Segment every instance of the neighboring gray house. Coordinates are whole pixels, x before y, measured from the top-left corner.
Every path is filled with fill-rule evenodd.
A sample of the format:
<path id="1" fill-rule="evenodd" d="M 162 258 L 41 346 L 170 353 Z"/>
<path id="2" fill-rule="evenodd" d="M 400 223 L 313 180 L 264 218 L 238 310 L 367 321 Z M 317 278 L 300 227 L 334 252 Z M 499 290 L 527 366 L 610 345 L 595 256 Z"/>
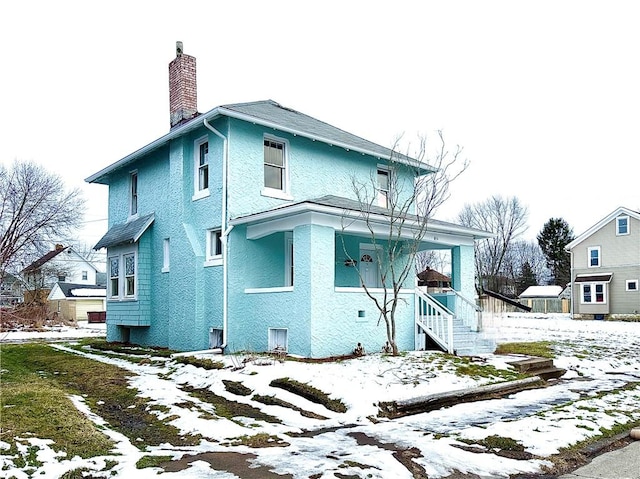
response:
<path id="1" fill-rule="evenodd" d="M 568 244 L 566 248 L 571 255 L 572 316 L 578 319 L 615 319 L 640 318 L 640 213 L 626 208 L 620 207 L 608 215 Z"/>

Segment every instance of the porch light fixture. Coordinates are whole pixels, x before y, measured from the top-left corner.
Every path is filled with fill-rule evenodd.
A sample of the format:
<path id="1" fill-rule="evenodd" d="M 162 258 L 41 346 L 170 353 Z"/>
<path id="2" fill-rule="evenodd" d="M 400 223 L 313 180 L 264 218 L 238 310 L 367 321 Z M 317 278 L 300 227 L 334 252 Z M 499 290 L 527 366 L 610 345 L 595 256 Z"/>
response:
<path id="1" fill-rule="evenodd" d="M 354 267 L 357 265 L 357 261 L 354 259 L 345 259 L 344 264 L 347 267 Z"/>

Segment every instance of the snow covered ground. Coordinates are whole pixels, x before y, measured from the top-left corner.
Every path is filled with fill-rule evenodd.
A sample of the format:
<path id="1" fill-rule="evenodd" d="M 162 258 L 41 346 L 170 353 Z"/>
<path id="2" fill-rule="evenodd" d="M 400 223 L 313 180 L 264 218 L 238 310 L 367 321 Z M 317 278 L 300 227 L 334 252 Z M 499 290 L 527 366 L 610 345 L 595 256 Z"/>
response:
<path id="1" fill-rule="evenodd" d="M 171 422 L 185 433 L 200 434 L 205 438 L 198 446 L 175 448 L 168 444 L 141 452 L 123 436 L 87 409 L 80 396 L 71 399 L 119 445 L 110 456 L 87 459 L 61 457 L 52 450 L 46 439 L 22 438 L 23 447 L 39 445 L 38 460 L 44 463 L 31 477 L 56 478 L 70 470 L 86 467 L 96 477 L 234 478 L 241 477 L 199 458 L 201 453 L 232 452 L 244 454 L 253 467 L 294 478 L 321 478 L 358 477 L 411 479 L 414 475 L 393 455 L 400 449 L 412 449 L 412 461 L 431 478 L 445 477 L 457 471 L 487 478 L 507 478 L 511 473 L 540 473 L 549 456 L 581 440 L 600 434 L 600 428 L 611 428 L 616 424 L 640 419 L 640 323 L 592 321 L 572 321 L 565 315 L 515 315 L 485 319 L 485 325 L 499 342 L 551 340 L 560 342 L 554 365 L 568 370 L 561 380 L 545 388 L 525 391 L 504 398 L 461 404 L 427 413 L 392 420 L 377 418 L 377 402 L 416 397 L 481 385 L 490 380 L 459 377 L 438 352 L 417 352 L 395 358 L 374 353 L 354 360 L 319 364 L 285 361 L 251 361 L 242 369 L 206 370 L 168 360 L 164 366 L 138 365 L 123 359 L 84 352 L 80 354 L 133 371 L 131 386 L 163 409 L 163 417 L 176 417 Z M 281 419 L 281 424 L 252 420 L 205 419 L 202 412 L 216 410 L 185 392 L 182 387 L 208 388 L 234 401 L 245 402 Z M 348 408 L 347 413 L 335 413 L 288 392 L 270 387 L 271 380 L 286 377 L 307 383 L 342 400 Z M 494 434 L 518 440 L 532 456 L 526 459 L 508 458 L 481 450 L 472 453 L 463 440 L 481 440 Z M 240 381 L 256 394 L 273 395 L 328 419 L 310 419 L 291 409 L 261 404 L 246 396 L 237 396 L 226 391 L 222 380 Z M 194 456 L 194 460 L 181 472 L 166 472 L 159 468 L 135 469 L 136 462 L 144 455 L 167 455 L 177 459 Z M 60 330 L 53 333 L 0 334 L 0 341 L 27 340 L 39 335 L 54 339 L 104 334 L 104 325 L 93 324 L 79 330 Z M 228 444 L 232 439 L 266 432 L 289 444 L 283 447 L 256 448 Z M 0 441 L 0 477 L 28 477 L 25 471 L 16 468 L 2 452 L 8 445 Z M 504 370 L 514 357 L 486 355 L 484 361 Z M 242 357 L 218 356 L 230 366 L 239 364 Z M 107 460 L 118 464 L 108 471 L 99 472 Z M 199 407 L 185 408 L 186 399 Z M 52 345 L 72 352 L 61 342 Z"/>

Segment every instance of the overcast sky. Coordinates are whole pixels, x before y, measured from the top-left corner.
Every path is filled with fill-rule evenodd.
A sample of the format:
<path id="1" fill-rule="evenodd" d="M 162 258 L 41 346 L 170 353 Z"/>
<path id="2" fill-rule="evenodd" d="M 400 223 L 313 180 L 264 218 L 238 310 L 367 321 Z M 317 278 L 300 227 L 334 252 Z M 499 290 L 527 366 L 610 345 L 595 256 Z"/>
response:
<path id="1" fill-rule="evenodd" d="M 85 184 L 83 179 L 169 131 L 168 64 L 175 56 L 175 41 L 183 41 L 185 53 L 197 58 L 199 111 L 205 112 L 220 104 L 271 99 L 387 147 L 400 133 L 409 138 L 442 130 L 451 148 L 460 143 L 471 166 L 451 187 L 452 197 L 436 216 L 442 220 L 452 220 L 465 204 L 482 201 L 494 194 L 517 197 L 530 210 L 527 239 L 533 239 L 550 217 L 563 217 L 578 235 L 620 205 L 640 211 L 639 177 L 640 87 L 638 12 L 634 1 L 332 1 L 140 1 L 37 1 L 4 2 L 0 15 L 0 37 L 4 51 L 0 76 L 0 161 L 33 160 L 62 175 L 68 185 L 82 187 L 89 202 L 85 240 L 94 244 L 106 230 L 106 186 Z"/>

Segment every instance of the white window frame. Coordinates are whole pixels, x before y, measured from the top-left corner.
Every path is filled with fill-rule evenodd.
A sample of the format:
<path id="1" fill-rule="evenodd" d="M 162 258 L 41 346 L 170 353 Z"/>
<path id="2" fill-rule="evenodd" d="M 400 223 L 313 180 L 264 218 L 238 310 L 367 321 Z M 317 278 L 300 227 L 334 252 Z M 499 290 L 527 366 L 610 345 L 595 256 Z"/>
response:
<path id="1" fill-rule="evenodd" d="M 81 280 L 83 281 L 87 281 L 88 279 L 88 271 L 86 270 L 82 270 L 81 273 Z"/>
<path id="2" fill-rule="evenodd" d="M 273 351 L 286 352 L 288 351 L 288 328 L 268 328 L 268 351 L 273 352 Z M 277 349 L 279 345 L 281 338 L 276 337 L 279 333 L 284 335 L 284 349 Z"/>
<path id="3" fill-rule="evenodd" d="M 129 177 L 129 217 L 136 217 L 138 214 L 139 206 L 138 202 L 139 198 L 138 192 L 139 188 L 139 184 L 138 171 L 136 170 L 130 172 Z"/>
<path id="4" fill-rule="evenodd" d="M 602 305 L 607 304 L 607 282 L 586 282 L 584 283 L 580 283 L 580 300 L 581 304 L 596 305 Z M 602 286 L 603 301 L 596 301 L 597 294 L 596 290 L 598 286 Z M 585 287 L 590 288 L 590 300 L 588 301 L 585 300 Z"/>
<path id="5" fill-rule="evenodd" d="M 290 193 L 289 154 L 290 145 L 287 139 L 265 134 L 263 138 L 263 152 L 262 156 L 263 176 L 262 174 L 263 187 L 260 193 L 264 196 L 287 200 L 294 200 Z M 265 162 L 264 143 L 268 141 L 282 144 L 283 148 L 283 163 L 282 167 L 278 165 L 270 165 L 282 169 L 282 189 L 268 187 L 264 185 L 265 180 L 264 175 L 264 167 L 269 164 Z"/>
<path id="6" fill-rule="evenodd" d="M 623 215 L 625 216 L 618 216 L 616 219 L 616 235 L 619 236 L 625 236 L 630 234 L 630 225 L 629 216 Z M 626 232 L 620 232 L 620 220 L 626 220 Z"/>
<path id="7" fill-rule="evenodd" d="M 206 243 L 205 262 L 205 266 L 221 266 L 223 261 L 222 249 L 225 247 L 222 243 L 222 232 L 220 228 L 214 228 L 206 230 Z M 218 245 L 219 247 L 219 254 L 218 251 Z"/>
<path id="8" fill-rule="evenodd" d="M 138 255 L 137 248 L 133 248 L 117 249 L 110 251 L 108 255 L 107 270 L 108 277 L 107 286 L 107 301 L 128 301 L 137 300 L 139 271 L 138 270 Z M 126 257 L 133 256 L 134 265 L 133 284 L 133 294 L 127 294 L 127 277 L 125 269 L 126 265 Z M 117 276 L 111 276 L 111 261 L 116 259 L 118 268 Z M 113 280 L 117 279 L 117 291 L 113 291 Z"/>
<path id="9" fill-rule="evenodd" d="M 164 273 L 170 271 L 170 238 L 164 238 L 163 241 L 163 266 L 161 271 Z"/>
<path id="10" fill-rule="evenodd" d="M 285 287 L 293 287 L 293 283 L 295 275 L 294 253 L 294 249 L 293 236 L 292 232 L 285 232 L 285 244 L 284 246 L 285 250 L 284 254 L 285 262 Z"/>
<path id="11" fill-rule="evenodd" d="M 590 268 L 597 268 L 601 266 L 602 265 L 601 248 L 600 246 L 597 246 L 593 247 L 588 247 L 587 250 L 587 266 Z M 597 251 L 597 258 L 598 262 L 595 266 L 591 264 L 592 254 L 593 251 Z"/>
<path id="12" fill-rule="evenodd" d="M 392 203 L 392 187 L 391 189 L 392 181 L 392 173 L 389 167 L 382 165 L 377 165 L 376 174 L 376 182 L 377 202 L 378 206 L 385 208 L 390 208 Z M 386 175 L 387 179 L 387 187 L 388 188 L 384 189 L 380 187 L 379 177 L 380 173 Z"/>
<path id="13" fill-rule="evenodd" d="M 210 159 L 211 159 L 209 139 L 206 135 L 194 141 L 193 155 L 194 159 L 193 163 L 194 173 L 194 193 L 192 199 L 193 201 L 203 198 L 208 197 L 210 193 L 209 189 L 211 177 Z M 206 143 L 207 145 L 207 149 L 206 164 L 201 166 L 200 163 L 200 147 Z M 207 184 L 206 188 L 200 186 L 200 172 L 203 166 L 206 166 L 207 176 Z"/>
<path id="14" fill-rule="evenodd" d="M 633 279 L 631 280 L 626 280 L 626 291 L 629 292 L 638 292 L 639 284 L 638 279 Z M 630 287 L 632 285 L 635 287 Z"/>

